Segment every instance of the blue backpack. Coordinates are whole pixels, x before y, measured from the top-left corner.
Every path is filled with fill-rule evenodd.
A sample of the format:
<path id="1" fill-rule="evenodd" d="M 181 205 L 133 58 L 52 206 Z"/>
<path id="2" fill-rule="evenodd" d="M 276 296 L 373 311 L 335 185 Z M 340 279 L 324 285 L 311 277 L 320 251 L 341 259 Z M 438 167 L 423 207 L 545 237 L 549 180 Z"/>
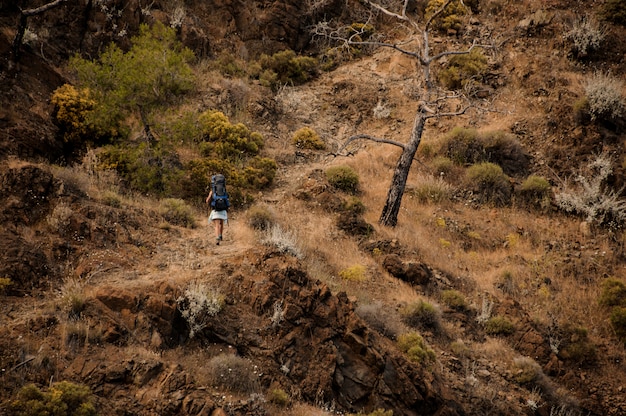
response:
<path id="1" fill-rule="evenodd" d="M 225 179 L 224 175 L 220 174 L 216 174 L 211 177 L 211 183 L 212 195 L 211 206 L 213 210 L 219 211 L 228 210 L 230 204 L 228 194 L 226 190 Z"/>

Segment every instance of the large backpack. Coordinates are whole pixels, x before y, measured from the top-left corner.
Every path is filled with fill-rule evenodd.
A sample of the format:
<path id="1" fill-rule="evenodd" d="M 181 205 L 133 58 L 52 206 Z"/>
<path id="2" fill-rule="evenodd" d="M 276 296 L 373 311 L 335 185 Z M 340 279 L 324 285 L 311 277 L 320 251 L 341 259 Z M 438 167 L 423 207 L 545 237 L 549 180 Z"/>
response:
<path id="1" fill-rule="evenodd" d="M 229 198 L 226 189 L 225 179 L 224 175 L 220 174 L 216 174 L 211 177 L 211 182 L 212 196 L 211 205 L 212 209 L 218 211 L 227 210 L 230 206 Z"/>

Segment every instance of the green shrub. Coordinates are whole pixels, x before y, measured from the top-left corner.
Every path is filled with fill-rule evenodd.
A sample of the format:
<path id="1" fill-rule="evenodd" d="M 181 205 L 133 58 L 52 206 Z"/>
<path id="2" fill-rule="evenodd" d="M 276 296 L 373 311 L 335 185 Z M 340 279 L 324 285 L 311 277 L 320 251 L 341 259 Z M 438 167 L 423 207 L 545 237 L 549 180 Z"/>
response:
<path id="1" fill-rule="evenodd" d="M 462 1 L 454 0 L 445 8 L 446 9 L 433 20 L 432 27 L 434 29 L 442 32 L 446 32 L 452 30 L 458 32 L 463 26 L 462 18 L 467 12 L 467 11 Z M 447 0 L 429 0 L 426 9 L 426 19 L 428 19 L 435 13 L 445 4 Z"/>
<path id="2" fill-rule="evenodd" d="M 549 207 L 552 199 L 551 196 L 552 188 L 549 182 L 543 177 L 536 175 L 531 175 L 527 178 L 526 178 L 519 188 L 518 193 L 520 201 L 523 206 L 532 207 L 538 209 L 545 209 Z"/>
<path id="3" fill-rule="evenodd" d="M 490 335 L 512 335 L 515 331 L 515 327 L 513 323 L 505 317 L 501 316 L 496 316 L 489 319 L 484 322 L 484 328 L 486 333 Z"/>
<path id="4" fill-rule="evenodd" d="M 94 111 L 89 114 L 89 123 L 100 136 L 108 135 L 112 138 L 123 136 L 122 125 L 133 120 L 141 120 L 144 128 L 148 132 L 158 110 L 174 102 L 179 97 L 192 89 L 195 81 L 193 72 L 189 64 L 194 58 L 193 52 L 178 41 L 174 29 L 157 22 L 151 27 L 145 24 L 140 25 L 140 34 L 132 38 L 130 49 L 126 52 L 112 42 L 94 61 L 84 59 L 77 55 L 70 59 L 70 67 L 77 72 L 79 88 L 88 88 L 96 103 Z M 137 117 L 129 117 L 129 113 L 135 114 Z"/>
<path id="5" fill-rule="evenodd" d="M 492 203 L 498 206 L 502 206 L 506 205 L 510 202 L 512 191 L 512 186 L 508 176 L 504 174 L 501 167 L 493 163 L 485 162 L 470 166 L 466 173 L 466 186 L 478 196 L 479 202 L 486 203 Z"/>
<path id="6" fill-rule="evenodd" d="M 144 142 L 137 145 L 131 143 L 105 146 L 98 155 L 98 168 L 102 170 L 110 169 L 115 170 L 125 186 L 130 189 L 141 193 L 154 196 L 175 195 L 179 187 L 179 180 L 182 174 L 182 166 L 176 153 L 172 150 L 162 147 L 153 147 Z"/>
<path id="7" fill-rule="evenodd" d="M 365 212 L 366 208 L 362 200 L 355 196 L 351 196 L 343 202 L 343 210 L 347 212 L 352 213 L 356 215 L 360 215 Z"/>
<path id="8" fill-rule="evenodd" d="M 418 329 L 428 329 L 439 330 L 441 326 L 441 310 L 436 306 L 423 300 L 420 300 L 416 302 L 408 305 L 401 310 L 403 321 L 410 327 Z"/>
<path id="9" fill-rule="evenodd" d="M 438 81 L 446 88 L 452 90 L 458 90 L 466 87 L 471 83 L 481 79 L 487 68 L 487 59 L 480 48 L 476 48 L 467 54 L 456 55 L 451 58 L 445 68 L 438 72 Z"/>
<path id="10" fill-rule="evenodd" d="M 610 307 L 615 306 L 622 306 L 626 307 L 626 284 L 622 281 L 618 279 L 614 278 L 608 278 L 602 282 L 602 292 L 599 301 L 601 305 Z"/>
<path id="11" fill-rule="evenodd" d="M 434 158 L 432 162 L 434 173 L 441 176 L 441 174 L 446 175 L 453 171 L 454 166 L 454 162 L 448 157 L 438 156 Z"/>
<path id="12" fill-rule="evenodd" d="M 462 311 L 467 309 L 468 305 L 464 295 L 456 290 L 443 290 L 441 293 L 441 301 L 446 305 L 452 309 L 458 310 Z"/>
<path id="13" fill-rule="evenodd" d="M 602 12 L 602 17 L 606 20 L 626 27 L 626 3 L 622 0 L 607 0 L 604 4 Z"/>
<path id="14" fill-rule="evenodd" d="M 575 362 L 578 366 L 593 364 L 596 360 L 596 348 L 589 339 L 587 329 L 580 327 L 566 327 L 564 330 L 564 341 L 562 342 L 560 350 L 558 354 L 560 358 Z"/>
<path id="15" fill-rule="evenodd" d="M 260 231 L 265 231 L 270 229 L 275 222 L 275 218 L 273 214 L 268 207 L 259 205 L 255 205 L 248 209 L 247 214 L 247 222 L 249 226 L 255 230 Z"/>
<path id="16" fill-rule="evenodd" d="M 183 200 L 174 198 L 168 198 L 161 201 L 159 209 L 160 214 L 168 223 L 194 229 L 196 226 L 193 209 Z"/>
<path id="17" fill-rule="evenodd" d="M 294 85 L 300 85 L 314 78 L 318 72 L 318 61 L 314 58 L 301 56 L 297 56 L 295 52 L 291 50 L 286 50 L 276 53 L 270 56 L 265 54 L 261 55 L 258 62 L 258 73 L 251 73 L 251 76 L 259 79 L 262 85 L 269 87 L 275 90 L 281 85 L 289 84 Z"/>
<path id="18" fill-rule="evenodd" d="M 94 406 L 90 389 L 86 386 L 65 381 L 55 383 L 46 391 L 42 391 L 33 384 L 22 387 L 19 391 L 15 400 L 11 402 L 10 409 L 15 416 L 38 416 L 43 415 L 66 416 L 89 416 L 96 415 L 96 410 Z"/>
<path id="19" fill-rule="evenodd" d="M 331 186 L 343 191 L 351 193 L 357 193 L 359 189 L 359 177 L 355 170 L 351 167 L 346 165 L 341 165 L 328 168 L 325 172 L 326 177 Z"/>
<path id="20" fill-rule="evenodd" d="M 617 336 L 622 340 L 626 342 L 626 307 L 614 307 L 611 312 L 610 319 L 611 324 Z"/>
<path id="21" fill-rule="evenodd" d="M 540 380 L 544 375 L 540 365 L 533 359 L 529 357 L 518 357 L 513 360 L 514 369 L 516 369 L 515 374 L 515 380 L 520 384 L 527 384 L 536 382 Z"/>
<path id="22" fill-rule="evenodd" d="M 301 149 L 322 150 L 325 148 L 325 144 L 318 134 L 312 129 L 308 127 L 303 127 L 295 132 L 293 137 L 292 142 L 296 147 Z"/>
<path id="23" fill-rule="evenodd" d="M 263 138 L 259 133 L 250 131 L 243 123 L 232 124 L 226 115 L 219 111 L 215 110 L 207 110 L 199 116 L 199 121 L 204 142 L 202 143 L 201 150 L 203 156 L 208 157 L 215 156 L 219 158 L 235 162 L 258 154 L 264 143 Z"/>
<path id="24" fill-rule="evenodd" d="M 101 199 L 102 203 L 106 205 L 110 206 L 114 208 L 120 208 L 122 205 L 122 200 L 119 194 L 116 193 L 111 191 L 107 191 L 102 195 Z"/>
<path id="25" fill-rule="evenodd" d="M 289 405 L 290 401 L 290 397 L 284 390 L 279 388 L 276 388 L 269 391 L 268 396 L 268 401 L 272 403 L 281 407 L 285 407 Z"/>
<path id="26" fill-rule="evenodd" d="M 214 64 L 217 69 L 224 75 L 234 77 L 241 77 L 246 76 L 245 63 L 238 59 L 233 55 L 227 51 L 223 51 L 217 58 Z"/>
<path id="27" fill-rule="evenodd" d="M 408 332 L 410 333 L 403 334 L 399 336 L 397 343 L 400 350 L 407 354 L 409 360 L 418 363 L 425 363 L 434 362 L 436 358 L 435 352 L 427 345 L 422 336 L 415 332 Z"/>
<path id="28" fill-rule="evenodd" d="M 441 147 L 441 151 L 445 157 L 458 165 L 464 165 L 471 164 L 487 160 L 486 150 L 482 139 L 481 139 L 477 130 L 472 128 L 468 129 L 460 127 L 454 127 L 445 137 Z"/>

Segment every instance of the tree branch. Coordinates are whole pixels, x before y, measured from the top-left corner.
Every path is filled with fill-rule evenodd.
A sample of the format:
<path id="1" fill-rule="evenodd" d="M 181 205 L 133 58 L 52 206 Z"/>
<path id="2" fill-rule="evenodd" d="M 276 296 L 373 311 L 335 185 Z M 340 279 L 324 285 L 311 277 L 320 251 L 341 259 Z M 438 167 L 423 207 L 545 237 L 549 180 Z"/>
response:
<path id="1" fill-rule="evenodd" d="M 390 144 L 404 149 L 406 147 L 403 143 L 388 139 L 374 137 L 367 134 L 360 134 L 349 137 L 343 145 L 339 149 L 336 153 L 332 153 L 333 156 L 341 156 L 341 152 L 351 143 L 354 141 L 363 139 L 373 141 L 379 143 Z"/>
<path id="2" fill-rule="evenodd" d="M 21 14 L 28 17 L 42 13 L 48 10 L 57 6 L 66 0 L 55 0 L 50 3 L 44 5 L 37 8 L 31 9 L 29 9 L 21 11 Z"/>

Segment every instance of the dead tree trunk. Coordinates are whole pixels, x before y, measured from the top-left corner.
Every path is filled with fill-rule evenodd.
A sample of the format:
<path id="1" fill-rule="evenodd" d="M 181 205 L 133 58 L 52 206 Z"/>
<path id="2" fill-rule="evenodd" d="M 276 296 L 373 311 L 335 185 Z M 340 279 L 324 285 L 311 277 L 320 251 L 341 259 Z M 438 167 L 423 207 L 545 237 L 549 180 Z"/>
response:
<path id="1" fill-rule="evenodd" d="M 424 109 L 420 108 L 417 113 L 409 140 L 403 147 L 402 153 L 397 163 L 388 192 L 386 202 L 378 222 L 382 225 L 395 227 L 397 223 L 397 219 L 411 166 L 421 140 L 427 116 Z"/>
<path id="2" fill-rule="evenodd" d="M 40 14 L 59 5 L 66 0 L 56 0 L 37 8 L 24 10 L 20 10 L 20 16 L 17 29 L 16 34 L 13 41 L 12 48 L 12 62 L 17 63 L 20 57 L 20 52 L 23 39 L 27 26 L 27 19 L 32 16 Z"/>

